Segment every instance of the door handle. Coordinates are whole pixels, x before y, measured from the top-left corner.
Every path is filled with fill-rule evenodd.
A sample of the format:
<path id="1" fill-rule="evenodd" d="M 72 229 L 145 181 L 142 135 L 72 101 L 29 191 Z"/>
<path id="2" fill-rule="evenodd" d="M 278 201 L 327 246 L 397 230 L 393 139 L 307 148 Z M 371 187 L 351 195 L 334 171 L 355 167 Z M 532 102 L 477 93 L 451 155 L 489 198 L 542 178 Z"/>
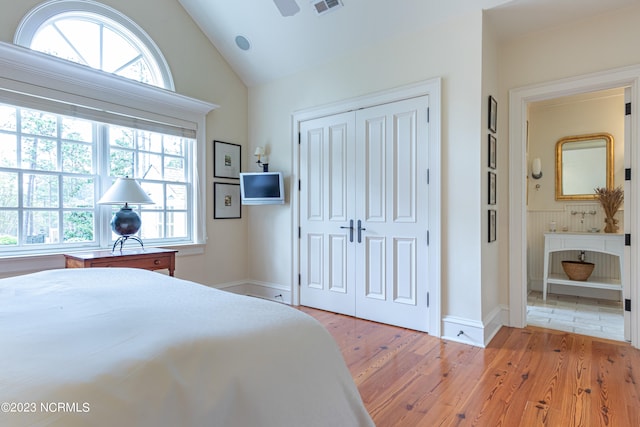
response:
<path id="1" fill-rule="evenodd" d="M 350 230 L 349 234 L 350 236 L 349 238 L 350 242 L 353 242 L 353 231 L 354 233 L 353 219 L 350 220 L 350 225 L 348 226 L 342 226 L 339 228 L 344 229 L 348 229 Z"/>
<path id="2" fill-rule="evenodd" d="M 362 231 L 364 231 L 367 229 L 362 227 L 362 223 L 361 220 L 358 220 L 358 243 L 361 243 L 361 239 Z"/>

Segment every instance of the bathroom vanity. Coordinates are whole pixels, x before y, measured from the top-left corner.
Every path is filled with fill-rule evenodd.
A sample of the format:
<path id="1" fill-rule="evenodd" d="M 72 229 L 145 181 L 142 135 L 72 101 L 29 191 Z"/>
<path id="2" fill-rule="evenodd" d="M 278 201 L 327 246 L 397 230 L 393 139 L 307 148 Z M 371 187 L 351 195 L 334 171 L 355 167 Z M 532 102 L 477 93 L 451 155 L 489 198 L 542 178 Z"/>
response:
<path id="1" fill-rule="evenodd" d="M 559 232 L 555 233 L 545 233 L 543 291 L 543 299 L 546 300 L 549 283 L 573 286 L 616 290 L 623 291 L 622 280 L 624 272 L 624 234 L 602 233 L 582 233 Z M 586 281 L 578 281 L 570 280 L 565 274 L 549 274 L 549 268 L 551 257 L 554 252 L 562 251 L 573 250 L 599 252 L 617 256 L 619 260 L 620 275 L 618 279 L 603 277 L 591 277 Z"/>

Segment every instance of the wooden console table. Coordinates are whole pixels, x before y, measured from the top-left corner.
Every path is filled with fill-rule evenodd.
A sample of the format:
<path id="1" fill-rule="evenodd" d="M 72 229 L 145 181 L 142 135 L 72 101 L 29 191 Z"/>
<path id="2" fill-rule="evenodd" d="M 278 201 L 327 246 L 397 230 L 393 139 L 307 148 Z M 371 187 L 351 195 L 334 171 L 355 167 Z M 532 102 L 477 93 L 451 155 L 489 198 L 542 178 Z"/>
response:
<path id="1" fill-rule="evenodd" d="M 173 250 L 157 248 L 147 248 L 146 249 L 115 251 L 103 250 L 79 253 L 65 254 L 65 268 L 72 268 L 113 267 L 120 267 L 139 268 L 149 270 L 153 270 L 168 269 L 170 276 L 174 276 L 175 264 L 175 255 L 178 250 Z"/>

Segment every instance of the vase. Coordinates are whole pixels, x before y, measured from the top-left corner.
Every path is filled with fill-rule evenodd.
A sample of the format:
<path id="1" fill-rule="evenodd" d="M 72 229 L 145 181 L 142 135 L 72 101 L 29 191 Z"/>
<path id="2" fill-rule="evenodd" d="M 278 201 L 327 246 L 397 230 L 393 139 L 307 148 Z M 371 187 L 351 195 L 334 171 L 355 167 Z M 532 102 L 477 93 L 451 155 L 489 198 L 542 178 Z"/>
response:
<path id="1" fill-rule="evenodd" d="M 606 217 L 605 220 L 605 225 L 606 223 L 604 230 L 605 233 L 616 233 L 620 227 L 617 225 L 618 221 L 618 220 L 612 217 Z"/>

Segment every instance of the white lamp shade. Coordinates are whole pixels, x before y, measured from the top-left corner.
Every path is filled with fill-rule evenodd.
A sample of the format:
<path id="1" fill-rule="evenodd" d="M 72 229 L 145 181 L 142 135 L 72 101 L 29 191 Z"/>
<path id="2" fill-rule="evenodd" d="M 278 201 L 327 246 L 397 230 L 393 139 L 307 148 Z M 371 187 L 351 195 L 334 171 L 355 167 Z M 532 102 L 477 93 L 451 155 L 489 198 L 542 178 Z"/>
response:
<path id="1" fill-rule="evenodd" d="M 115 182 L 101 198 L 98 202 L 98 204 L 123 204 L 127 203 L 134 204 L 154 204 L 153 200 L 147 195 L 137 181 L 132 178 L 124 177 L 126 178 L 118 178 Z"/>
<path id="2" fill-rule="evenodd" d="M 260 156 L 264 155 L 264 148 L 260 146 L 258 146 L 255 151 L 254 154 L 256 156 Z"/>
<path id="3" fill-rule="evenodd" d="M 539 158 L 534 158 L 532 162 L 532 174 L 537 176 L 540 175 L 541 171 L 541 159 Z"/>

